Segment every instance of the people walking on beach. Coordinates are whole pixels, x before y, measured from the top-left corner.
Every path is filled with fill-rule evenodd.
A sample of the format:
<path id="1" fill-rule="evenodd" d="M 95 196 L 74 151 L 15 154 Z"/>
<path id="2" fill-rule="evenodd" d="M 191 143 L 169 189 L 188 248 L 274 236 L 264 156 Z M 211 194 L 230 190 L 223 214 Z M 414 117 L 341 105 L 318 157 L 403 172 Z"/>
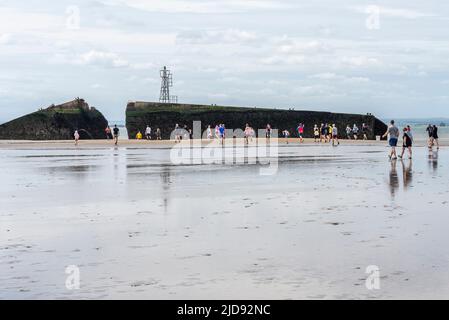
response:
<path id="1" fill-rule="evenodd" d="M 175 133 L 175 143 L 179 143 L 181 140 L 181 134 L 179 124 L 175 124 L 174 135 Z"/>
<path id="2" fill-rule="evenodd" d="M 338 137 L 338 129 L 336 125 L 334 123 L 332 126 L 332 146 L 339 145 L 340 143 Z"/>
<path id="3" fill-rule="evenodd" d="M 160 128 L 157 128 L 156 131 L 156 138 L 157 140 L 161 140 L 162 139 L 161 136 L 161 132 Z"/>
<path id="4" fill-rule="evenodd" d="M 148 124 L 145 131 L 145 135 L 147 140 L 151 140 L 151 136 L 152 130 L 150 126 Z"/>
<path id="5" fill-rule="evenodd" d="M 282 133 L 286 142 L 287 145 L 289 143 L 288 139 L 290 135 L 289 131 L 288 130 L 284 130 Z"/>
<path id="6" fill-rule="evenodd" d="M 120 133 L 119 127 L 118 129 L 117 125 L 114 125 L 113 132 L 113 134 L 115 145 L 118 145 L 119 131 Z"/>
<path id="7" fill-rule="evenodd" d="M 208 140 L 209 138 L 209 140 L 213 138 L 211 126 L 209 124 L 206 130 L 206 136 Z"/>
<path id="8" fill-rule="evenodd" d="M 244 139 L 246 144 L 249 144 L 250 138 L 252 142 L 252 129 L 249 125 L 248 122 L 245 127 L 244 134 Z"/>
<path id="9" fill-rule="evenodd" d="M 303 143 L 304 127 L 305 127 L 303 123 L 300 123 L 297 128 L 299 139 L 300 139 L 300 143 Z"/>
<path id="10" fill-rule="evenodd" d="M 352 139 L 352 129 L 349 124 L 348 124 L 346 128 L 346 131 L 347 139 L 350 140 Z"/>
<path id="11" fill-rule="evenodd" d="M 439 147 L 439 143 L 438 128 L 436 125 L 433 125 L 432 136 L 432 142 L 433 140 L 432 146 L 436 144 L 437 148 L 438 151 Z"/>
<path id="12" fill-rule="evenodd" d="M 75 130 L 74 134 L 75 146 L 77 146 L 80 138 L 80 136 L 78 132 L 78 130 Z"/>
<path id="13" fill-rule="evenodd" d="M 411 134 L 409 134 L 409 130 L 406 126 L 404 129 L 403 127 L 403 142 L 401 155 L 399 157 L 401 160 L 403 157 L 406 149 L 407 149 L 409 153 L 409 159 L 413 158 L 412 157 L 412 148 L 413 140 Z"/>
<path id="14" fill-rule="evenodd" d="M 314 133 L 314 139 L 315 143 L 319 140 L 320 136 L 320 134 L 319 129 L 317 124 L 315 124 L 314 127 L 313 131 Z"/>
<path id="15" fill-rule="evenodd" d="M 246 144 L 249 144 L 249 142 L 253 142 L 254 133 L 254 129 L 247 123 L 245 127 L 245 133 L 244 131 L 245 136 L 245 140 Z"/>
<path id="16" fill-rule="evenodd" d="M 357 140 L 358 138 L 359 129 L 357 125 L 355 124 L 354 124 L 352 129 L 353 137 L 354 135 L 354 140 Z"/>
<path id="17" fill-rule="evenodd" d="M 407 128 L 407 132 L 412 141 L 412 143 L 414 142 L 414 138 L 412 130 L 410 125 L 407 125 L 406 128 Z"/>
<path id="18" fill-rule="evenodd" d="M 333 127 L 330 123 L 329 125 L 328 128 L 328 141 L 330 142 L 332 139 L 332 133 Z"/>
<path id="19" fill-rule="evenodd" d="M 219 135 L 221 144 L 224 144 L 225 138 L 225 126 L 224 124 L 220 124 L 219 129 Z"/>
<path id="20" fill-rule="evenodd" d="M 327 141 L 328 129 L 328 125 L 326 124 L 321 124 L 321 137 L 320 141 L 321 143 L 324 139 L 325 144 Z"/>
<path id="21" fill-rule="evenodd" d="M 106 139 L 108 140 L 113 138 L 112 133 L 112 131 L 110 127 L 109 128 L 109 124 L 105 129 Z"/>
<path id="22" fill-rule="evenodd" d="M 432 148 L 433 144 L 433 127 L 430 123 L 426 129 L 427 134 L 428 132 L 428 147 L 431 148 Z"/>
<path id="23" fill-rule="evenodd" d="M 137 134 L 136 135 L 136 139 L 138 140 L 142 140 L 143 136 L 140 130 L 139 130 Z"/>
<path id="24" fill-rule="evenodd" d="M 362 127 L 363 140 L 368 140 L 368 131 L 369 129 L 366 123 L 364 123 L 363 122 Z"/>
<path id="25" fill-rule="evenodd" d="M 394 120 L 391 120 L 390 125 L 387 129 L 387 130 L 383 136 L 384 137 L 389 137 L 389 144 L 391 148 L 391 150 L 389 156 L 390 159 L 393 160 L 397 159 L 396 149 L 398 141 L 399 135 L 399 130 L 396 126 Z"/>
<path id="26" fill-rule="evenodd" d="M 216 125 L 215 128 L 215 137 L 216 139 L 220 139 L 219 125 Z"/>
<path id="27" fill-rule="evenodd" d="M 268 124 L 266 126 L 266 138 L 269 139 L 271 138 L 271 132 L 272 128 L 271 130 L 271 126 L 272 125 Z"/>
<path id="28" fill-rule="evenodd" d="M 189 139 L 190 135 L 187 125 L 184 125 L 183 129 L 183 133 L 184 133 L 182 137 L 182 139 L 187 140 Z"/>

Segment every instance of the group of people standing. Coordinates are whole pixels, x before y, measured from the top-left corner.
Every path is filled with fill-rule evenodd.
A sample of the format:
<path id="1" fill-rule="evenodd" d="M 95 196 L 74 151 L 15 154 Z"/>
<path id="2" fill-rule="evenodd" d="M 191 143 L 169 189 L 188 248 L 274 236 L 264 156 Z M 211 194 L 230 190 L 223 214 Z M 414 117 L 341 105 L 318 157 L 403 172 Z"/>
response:
<path id="1" fill-rule="evenodd" d="M 193 133 L 192 129 L 188 128 L 185 124 L 182 128 L 179 124 L 175 124 L 174 133 L 175 143 L 178 143 L 182 141 L 180 140 L 185 140 L 192 139 L 193 137 Z"/>
<path id="2" fill-rule="evenodd" d="M 327 124 L 322 123 L 320 127 L 315 124 L 313 128 L 313 135 L 316 142 L 326 142 L 324 143 L 332 142 L 332 145 L 339 145 L 339 132 L 337 126 L 334 124 Z M 206 131 L 207 140 L 218 139 L 222 144 L 226 138 L 226 128 L 225 124 L 221 123 L 215 126 L 215 129 L 208 124 Z M 174 131 L 175 142 L 177 143 L 184 139 L 192 139 L 192 130 L 185 126 L 182 128 L 176 123 Z M 243 135 L 246 144 L 252 141 L 256 136 L 255 130 L 247 123 L 244 128 Z M 306 127 L 304 123 L 299 123 L 296 129 L 297 135 L 301 143 L 304 142 L 305 128 Z M 355 123 L 354 126 L 347 131 L 348 135 L 348 139 L 358 139 L 359 129 Z M 272 136 L 273 129 L 270 124 L 266 124 L 265 131 L 265 138 L 269 140 Z M 363 123 L 362 126 L 363 139 L 368 140 L 368 131 L 369 129 L 367 125 Z M 290 130 L 286 129 L 282 131 L 282 135 L 286 140 L 287 145 L 291 136 Z"/>
<path id="3" fill-rule="evenodd" d="M 144 138 L 144 134 L 147 141 L 148 140 L 152 140 L 153 138 L 153 133 L 152 129 L 148 124 L 145 130 L 143 135 L 140 130 L 139 130 L 136 135 L 136 139 L 138 140 L 142 140 Z M 161 131 L 160 128 L 157 128 L 154 134 L 155 141 L 156 140 L 160 140 L 162 139 L 161 135 Z"/>
<path id="4" fill-rule="evenodd" d="M 360 132 L 363 140 L 368 140 L 369 127 L 367 124 L 363 123 L 361 129 L 355 124 L 351 127 L 350 125 L 347 125 L 346 129 L 346 133 L 347 139 L 352 140 L 350 139 L 358 140 L 360 136 Z"/>
<path id="5" fill-rule="evenodd" d="M 111 129 L 109 125 L 105 128 L 106 139 L 109 140 L 114 140 L 114 144 L 117 145 L 118 145 L 118 141 L 120 133 L 120 131 L 117 125 L 113 125 L 115 126 Z"/>
<path id="6" fill-rule="evenodd" d="M 402 136 L 393 119 L 382 137 L 388 137 L 388 142 L 391 149 L 388 157 L 393 160 L 399 158 L 403 158 L 407 149 L 410 160 L 413 153 L 412 149 L 414 140 L 412 130 L 410 125 L 405 126 L 402 130 Z M 313 128 L 314 142 L 332 142 L 333 146 L 340 144 L 339 140 L 338 129 L 335 124 L 330 125 L 322 123 L 320 127 L 315 124 Z M 218 139 L 223 144 L 226 137 L 226 126 L 222 123 L 216 125 L 214 131 L 209 124 L 206 131 L 207 139 Z M 426 130 L 428 134 L 428 146 L 431 150 L 435 145 L 439 150 L 439 145 L 438 126 L 429 124 Z M 175 142 L 179 142 L 183 139 L 192 139 L 192 130 L 185 126 L 182 128 L 176 123 L 174 132 L 175 138 Z M 113 140 L 117 146 L 120 133 L 119 127 L 115 124 L 112 130 L 108 125 L 105 129 L 106 139 Z M 245 144 L 249 144 L 256 136 L 255 130 L 247 123 L 243 132 Z M 346 129 L 346 134 L 347 138 L 357 140 L 359 137 L 360 130 L 355 123 L 352 127 L 348 125 Z M 296 129 L 301 144 L 304 140 L 305 127 L 304 123 L 300 123 Z M 369 127 L 363 122 L 361 132 L 364 140 L 368 140 Z M 148 124 L 144 132 L 146 140 L 152 140 L 153 134 L 151 127 Z M 265 135 L 266 139 L 270 139 L 272 134 L 272 128 L 270 124 L 266 124 Z M 80 138 L 79 130 L 75 130 L 74 135 L 75 145 L 78 145 Z M 290 132 L 286 129 L 282 131 L 282 135 L 286 140 L 287 145 Z M 156 140 L 161 140 L 161 130 L 157 128 L 154 136 Z M 398 155 L 396 151 L 400 139 L 402 139 L 402 153 Z M 144 137 L 141 131 L 138 131 L 135 139 L 142 140 Z"/>
<path id="7" fill-rule="evenodd" d="M 396 125 L 394 120 L 391 120 L 390 124 L 387 129 L 382 138 L 388 137 L 388 142 L 391 149 L 388 157 L 392 160 L 396 160 L 399 156 L 399 158 L 403 158 L 405 151 L 408 150 L 409 155 L 409 159 L 412 159 L 412 148 L 414 140 L 412 130 L 410 124 L 403 128 L 402 132 L 402 151 L 400 155 L 397 155 L 396 148 L 398 144 L 401 134 L 399 129 Z"/>
<path id="8" fill-rule="evenodd" d="M 316 123 L 313 128 L 313 136 L 315 142 L 326 143 L 332 142 L 332 145 L 336 146 L 340 144 L 339 139 L 339 132 L 338 127 L 334 124 L 322 123 L 319 127 Z M 347 135 L 347 139 L 352 139 L 356 140 L 359 138 L 359 134 L 360 130 L 355 123 L 353 127 L 347 126 L 346 131 Z M 304 142 L 304 138 L 305 126 L 303 123 L 300 123 L 296 130 L 301 143 Z M 363 122 L 361 132 L 363 133 L 362 137 L 364 140 L 368 140 L 369 127 Z M 291 133 L 287 130 L 283 130 L 282 133 L 283 137 L 287 139 L 287 144 Z"/>
<path id="9" fill-rule="evenodd" d="M 225 140 L 226 136 L 226 129 L 225 124 L 221 123 L 222 124 L 217 124 L 214 129 L 213 131 L 211 127 L 209 124 L 206 131 L 207 139 L 211 140 L 212 139 L 217 139 L 223 144 Z"/>
<path id="10" fill-rule="evenodd" d="M 118 140 L 120 131 L 116 124 L 112 129 L 111 129 L 109 125 L 105 128 L 104 132 L 105 130 L 106 139 L 109 140 L 114 140 L 115 145 L 118 145 Z M 76 146 L 79 144 L 80 136 L 78 129 L 74 131 L 74 135 L 73 135 L 75 143 L 75 147 Z"/>
<path id="11" fill-rule="evenodd" d="M 332 142 L 332 145 L 338 145 L 340 144 L 338 134 L 338 129 L 336 125 L 334 124 L 328 125 L 330 124 L 323 124 L 323 122 L 319 128 L 318 125 L 314 125 L 313 134 L 314 132 L 314 141 L 322 143 L 323 142 L 325 143 Z"/>
<path id="12" fill-rule="evenodd" d="M 436 125 L 432 125 L 430 123 L 426 129 L 427 132 L 429 137 L 428 141 L 428 145 L 429 149 L 432 149 L 436 144 L 438 150 L 439 148 L 439 143 L 438 128 Z"/>
<path id="13" fill-rule="evenodd" d="M 409 159 L 412 159 L 412 149 L 414 141 L 412 130 L 410 125 L 405 126 L 402 130 L 402 137 L 399 128 L 395 124 L 395 120 L 392 120 L 389 125 L 387 130 L 383 136 L 383 138 L 388 136 L 388 140 L 391 150 L 389 154 L 389 158 L 393 160 L 399 158 L 403 158 L 406 150 L 408 150 L 409 155 Z M 438 127 L 435 125 L 429 125 L 426 130 L 429 137 L 428 142 L 428 146 L 431 151 L 436 144 L 438 150 L 439 148 L 439 144 Z M 400 155 L 397 154 L 396 149 L 400 138 L 402 141 L 402 150 Z"/>

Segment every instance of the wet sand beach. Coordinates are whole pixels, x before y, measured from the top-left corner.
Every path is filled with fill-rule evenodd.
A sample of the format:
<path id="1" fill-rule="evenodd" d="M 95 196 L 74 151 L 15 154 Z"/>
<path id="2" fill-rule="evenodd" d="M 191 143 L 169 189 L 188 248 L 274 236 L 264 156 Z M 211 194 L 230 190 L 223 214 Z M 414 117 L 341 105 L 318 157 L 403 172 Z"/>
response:
<path id="1" fill-rule="evenodd" d="M 33 148 L 37 149 L 46 148 L 61 148 L 66 147 L 71 148 L 75 148 L 74 144 L 74 140 L 56 140 L 42 141 L 20 140 L 0 140 L 0 149 L 14 149 Z M 141 140 L 120 138 L 118 147 L 147 148 L 170 147 L 176 144 L 174 140 Z M 79 144 L 76 148 L 78 149 L 87 148 L 107 148 L 114 147 L 114 144 L 113 140 L 80 140 Z M 340 141 L 342 145 L 375 146 L 386 146 L 388 143 L 384 140 L 380 141 L 372 140 L 349 140 L 341 139 Z M 319 143 L 310 138 L 305 138 L 303 143 L 300 143 L 300 138 L 289 138 L 288 141 L 283 138 L 278 138 L 278 145 L 283 145 L 287 143 L 292 144 L 318 146 L 326 146 L 328 143 Z M 422 147 L 427 145 L 427 140 L 420 138 L 414 141 L 415 146 Z M 207 145 L 213 143 L 217 144 L 218 140 L 217 139 L 209 140 L 205 139 L 200 143 L 203 145 Z M 449 146 L 449 138 L 443 138 L 439 140 L 440 146 Z M 244 145 L 244 140 L 240 138 L 236 139 L 232 139 L 236 145 Z M 199 140 L 190 140 L 188 141 L 183 141 L 183 143 L 192 143 Z M 256 139 L 253 139 L 252 145 L 256 143 Z M 227 141 L 231 140 L 229 137 Z"/>
<path id="2" fill-rule="evenodd" d="M 449 293 L 449 253 L 447 249 L 449 217 L 448 150 L 444 148 L 430 153 L 426 147 L 416 147 L 413 160 L 388 161 L 386 142 L 343 141 L 339 147 L 315 144 L 309 140 L 301 145 L 292 139 L 288 146 L 280 140 L 277 172 L 273 175 L 261 176 L 258 164 L 221 165 L 217 164 L 175 165 L 169 160 L 171 142 L 121 141 L 117 148 L 109 141 L 82 141 L 77 148 L 70 142 L 0 142 L 0 165 L 2 169 L 2 182 L 0 186 L 0 298 L 27 299 L 123 298 L 152 299 L 304 299 L 448 298 Z M 79 266 L 81 283 L 79 290 L 68 290 L 65 285 L 68 265 Z M 380 268 L 380 290 L 368 290 L 366 267 L 374 265 Z"/>

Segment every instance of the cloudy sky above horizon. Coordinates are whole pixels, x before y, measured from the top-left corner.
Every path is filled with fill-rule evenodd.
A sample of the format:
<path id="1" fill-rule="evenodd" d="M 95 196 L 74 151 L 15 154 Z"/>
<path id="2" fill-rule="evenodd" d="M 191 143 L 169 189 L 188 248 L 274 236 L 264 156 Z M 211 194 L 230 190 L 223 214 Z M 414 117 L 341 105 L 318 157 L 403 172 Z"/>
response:
<path id="1" fill-rule="evenodd" d="M 164 65 L 169 66 L 174 74 L 173 94 L 178 95 L 180 102 L 321 110 L 339 112 L 373 113 L 382 118 L 449 117 L 449 2 L 441 0 L 419 1 L 415 0 L 371 1 L 349 0 L 283 1 L 261 0 L 98 0 L 65 1 L 30 0 L 24 1 L 0 0 L 0 123 L 45 106 L 70 100 L 77 96 L 85 98 L 89 104 L 97 107 L 111 120 L 123 119 L 127 100 L 158 101 L 160 88 L 159 69 Z"/>

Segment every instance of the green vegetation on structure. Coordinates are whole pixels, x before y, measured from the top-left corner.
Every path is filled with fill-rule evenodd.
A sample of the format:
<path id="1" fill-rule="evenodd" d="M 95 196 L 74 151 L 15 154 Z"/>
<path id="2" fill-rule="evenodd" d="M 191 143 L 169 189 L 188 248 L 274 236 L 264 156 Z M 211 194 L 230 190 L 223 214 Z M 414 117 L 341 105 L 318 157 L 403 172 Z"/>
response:
<path id="1" fill-rule="evenodd" d="M 289 130 L 292 137 L 297 136 L 296 129 L 299 123 L 305 123 L 305 132 L 304 137 L 312 137 L 314 124 L 320 125 L 321 123 L 336 124 L 339 129 L 339 135 L 344 137 L 346 126 L 356 124 L 360 128 L 364 122 L 370 128 L 368 138 L 372 139 L 384 133 L 387 125 L 372 115 L 349 114 L 312 111 L 302 111 L 262 108 L 218 106 L 214 105 L 179 104 L 169 104 L 149 102 L 131 102 L 127 104 L 126 115 L 126 125 L 130 139 L 134 139 L 138 131 L 144 132 L 147 125 L 151 125 L 153 132 L 158 128 L 162 131 L 162 139 L 169 139 L 176 124 L 181 127 L 186 126 L 191 129 L 193 121 L 201 121 L 203 132 L 209 124 L 212 127 L 223 122 L 228 129 L 243 129 L 247 123 L 256 130 L 265 128 L 268 123 L 274 128 L 278 129 L 280 135 L 283 130 Z"/>
<path id="2" fill-rule="evenodd" d="M 8 122 L 0 126 L 0 139 L 15 140 L 66 140 L 73 139 L 74 131 L 78 130 L 82 139 L 104 139 L 104 130 L 108 123 L 102 114 L 96 109 L 91 107 L 82 99 L 78 99 L 59 105 L 53 105 L 45 109 L 43 109 Z"/>

